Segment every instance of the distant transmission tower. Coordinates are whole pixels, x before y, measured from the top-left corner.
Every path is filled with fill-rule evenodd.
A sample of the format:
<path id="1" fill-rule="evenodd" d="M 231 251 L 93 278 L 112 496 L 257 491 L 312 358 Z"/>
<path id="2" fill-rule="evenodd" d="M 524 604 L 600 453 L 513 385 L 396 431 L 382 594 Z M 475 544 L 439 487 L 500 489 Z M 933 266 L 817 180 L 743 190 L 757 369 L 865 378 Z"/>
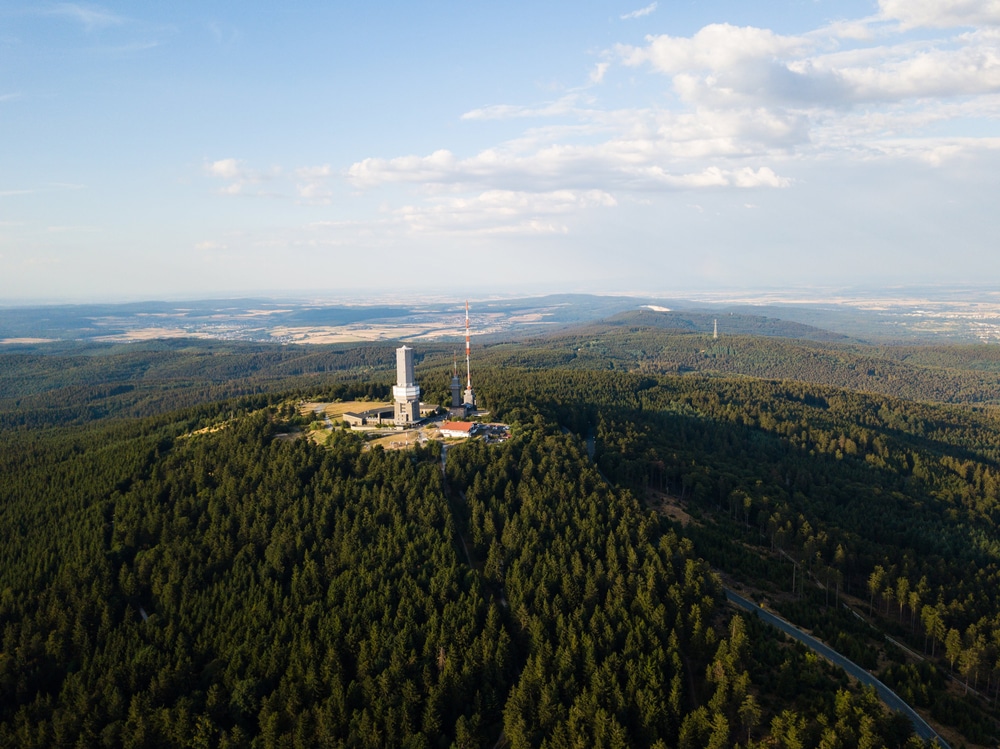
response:
<path id="1" fill-rule="evenodd" d="M 461 387 L 459 372 L 457 365 L 457 352 L 455 352 L 453 362 L 453 370 L 450 388 L 451 392 L 451 406 L 454 410 L 460 408 L 462 404 Z"/>
<path id="2" fill-rule="evenodd" d="M 713 339 L 718 339 L 718 324 L 717 319 L 714 320 Z"/>

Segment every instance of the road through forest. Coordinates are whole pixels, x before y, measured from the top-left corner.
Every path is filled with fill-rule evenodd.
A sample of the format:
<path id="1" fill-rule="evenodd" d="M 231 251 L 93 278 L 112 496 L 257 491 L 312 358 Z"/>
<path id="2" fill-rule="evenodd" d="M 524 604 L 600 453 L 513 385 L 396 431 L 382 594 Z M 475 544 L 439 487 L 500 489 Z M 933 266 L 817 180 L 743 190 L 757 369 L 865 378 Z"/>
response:
<path id="1" fill-rule="evenodd" d="M 842 668 L 851 676 L 866 685 L 873 686 L 884 703 L 892 709 L 905 715 L 911 721 L 918 736 L 925 741 L 935 739 L 943 749 L 949 749 L 949 745 L 941 738 L 925 720 L 893 691 L 866 670 L 837 652 L 822 642 L 796 627 L 789 622 L 771 613 L 729 589 L 725 587 L 725 593 L 728 600 L 737 606 L 758 616 L 764 621 L 805 645 L 826 659 Z"/>

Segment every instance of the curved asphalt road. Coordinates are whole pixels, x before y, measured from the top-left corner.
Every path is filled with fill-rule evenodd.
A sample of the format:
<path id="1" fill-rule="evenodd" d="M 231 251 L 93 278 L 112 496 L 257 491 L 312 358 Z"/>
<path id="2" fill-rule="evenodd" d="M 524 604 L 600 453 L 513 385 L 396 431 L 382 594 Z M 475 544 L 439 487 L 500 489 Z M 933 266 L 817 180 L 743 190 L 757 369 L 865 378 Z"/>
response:
<path id="1" fill-rule="evenodd" d="M 911 720 L 917 735 L 925 741 L 936 739 L 939 745 L 945 749 L 950 749 L 948 744 L 933 730 L 929 724 L 894 692 L 867 671 L 835 651 L 817 639 L 804 632 L 785 620 L 765 610 L 725 587 L 725 593 L 728 600 L 743 609 L 756 614 L 763 620 L 797 640 L 833 663 L 841 667 L 851 676 L 863 683 L 874 687 L 882 700 L 889 708 L 903 714 Z"/>

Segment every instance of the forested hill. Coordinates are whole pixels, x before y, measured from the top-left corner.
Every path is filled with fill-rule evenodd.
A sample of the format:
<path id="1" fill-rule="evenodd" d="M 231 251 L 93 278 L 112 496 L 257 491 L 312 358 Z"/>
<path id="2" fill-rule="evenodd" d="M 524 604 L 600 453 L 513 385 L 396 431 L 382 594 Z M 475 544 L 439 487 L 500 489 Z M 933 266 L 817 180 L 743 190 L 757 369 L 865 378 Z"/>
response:
<path id="1" fill-rule="evenodd" d="M 856 391 L 871 392 L 917 401 L 977 404 L 1000 404 L 1000 347 L 989 345 L 899 347 L 867 345 L 856 342 L 823 342 L 779 337 L 722 334 L 713 340 L 711 328 L 702 333 L 684 333 L 652 326 L 615 324 L 594 325 L 520 344 L 490 346 L 480 357 L 495 366 L 605 370 L 610 369 L 657 374 L 697 373 L 817 383 Z"/>
<path id="2" fill-rule="evenodd" d="M 635 326 L 704 334 L 713 334 L 716 324 L 723 335 L 749 335 L 790 338 L 826 342 L 851 340 L 846 336 L 801 323 L 772 317 L 728 312 L 703 312 L 682 310 L 660 311 L 648 309 L 640 309 L 617 314 L 601 322 L 610 327 L 626 327 Z"/>
<path id="3" fill-rule="evenodd" d="M 507 385 L 492 371 L 483 397 L 513 426 L 514 437 L 501 446 L 475 442 L 450 447 L 445 474 L 437 444 L 406 451 L 367 449 L 358 435 L 331 430 L 323 444 L 288 436 L 303 425 L 292 402 L 276 396 L 230 401 L 143 419 L 100 420 L 72 426 L 0 430 L 0 746 L 439 747 L 628 747 L 833 746 L 919 747 L 908 726 L 832 668 L 723 606 L 719 582 L 688 539 L 643 506 L 605 457 L 616 449 L 601 428 L 602 465 L 624 484 L 611 486 L 564 425 L 585 426 L 586 411 L 561 413 L 543 392 L 525 386 L 532 375 L 510 371 Z M 604 372 L 586 387 L 603 394 L 621 375 Z"/>
<path id="4" fill-rule="evenodd" d="M 475 521 L 448 501 L 436 445 L 413 452 L 363 451 L 359 438 L 335 433 L 324 448 L 305 440 L 285 441 L 273 437 L 284 426 L 276 409 L 239 410 L 224 423 L 207 414 L 3 441 L 0 627 L 0 746 L 675 746 L 678 741 L 731 741 L 754 662 L 745 634 L 736 623 L 730 646 L 721 645 L 711 625 L 721 610 L 718 584 L 692 555 L 690 543 L 662 531 L 629 495 L 612 492 L 582 454 L 552 426 L 528 427 L 504 448 L 454 447 L 448 470 L 453 493 L 468 492 Z M 841 716 L 871 734 L 896 735 L 875 704 L 845 693 L 848 711 Z M 705 668 L 716 656 L 726 680 L 705 682 Z M 216 419 L 216 430 L 191 434 L 200 418 Z"/>
<path id="5" fill-rule="evenodd" d="M 503 412 L 526 402 L 579 434 L 592 434 L 596 459 L 606 477 L 656 506 L 679 510 L 698 554 L 737 579 L 769 594 L 769 603 L 903 691 L 909 701 L 960 733 L 953 746 L 968 742 L 993 746 L 999 733 L 995 703 L 1000 693 L 1000 433 L 995 412 L 909 401 L 803 383 L 590 371 L 505 369 L 482 383 L 481 393 Z M 879 627 L 927 660 L 886 647 Z M 843 592 L 851 594 L 856 614 L 846 613 L 839 604 Z M 859 613 L 874 617 L 876 628 L 858 619 Z M 948 690 L 949 673 L 960 685 Z"/>
<path id="6" fill-rule="evenodd" d="M 880 676 L 944 730 L 955 747 L 996 745 L 1000 688 L 1000 433 L 994 408 L 895 397 L 892 388 L 989 401 L 995 358 L 986 348 L 948 349 L 887 349 L 756 336 L 724 336 L 615 325 L 476 351 L 477 393 L 492 417 L 512 424 L 506 444 L 463 443 L 395 451 L 370 446 L 360 434 L 311 423 L 297 413 L 301 399 L 383 396 L 392 377 L 392 346 L 302 347 L 156 345 L 4 356 L 0 463 L 0 746 L 439 747 L 809 747 L 919 747 L 907 724 L 831 666 L 725 606 L 718 572 Z M 416 373 L 429 396 L 445 396 L 452 356 L 428 345 Z M 822 383 L 855 370 L 865 355 L 874 363 L 871 388 Z M 759 378 L 725 371 L 759 361 Z M 704 372 L 678 362 L 704 360 Z"/>
<path id="7" fill-rule="evenodd" d="M 335 385 L 350 386 L 353 393 L 372 398 L 385 398 L 393 377 L 395 343 L 316 345 L 281 345 L 175 340 L 128 344 L 70 343 L 6 347 L 0 354 L 0 426 L 82 423 L 105 417 L 142 417 L 220 399 L 298 389 L 313 394 Z M 614 318 L 610 322 L 516 342 L 477 345 L 472 357 L 474 369 L 506 366 L 633 371 L 654 374 L 700 373 L 812 382 L 920 401 L 979 404 L 1000 403 L 1000 347 L 985 345 L 945 346 L 874 346 L 852 341 L 817 341 L 818 329 L 755 317 L 754 326 L 783 335 L 735 335 L 720 323 L 720 338 L 712 340 L 710 317 L 698 321 L 705 331 L 691 334 L 654 324 L 665 319 L 693 319 L 645 311 Z M 437 402 L 445 397 L 454 343 L 434 342 L 417 346 L 418 375 L 425 393 Z M 781 337 L 798 332 L 808 338 Z M 353 384 L 364 382 L 361 392 Z"/>
<path id="8" fill-rule="evenodd" d="M 303 388 L 312 393 L 350 381 L 354 396 L 385 397 L 395 359 L 394 344 L 368 344 L 305 346 L 169 340 L 130 344 L 65 343 L 18 347 L 0 354 L 0 428 L 22 425 L 85 423 L 107 417 L 145 417 L 198 404 L 242 396 Z M 330 400 L 339 396 L 331 389 Z"/>

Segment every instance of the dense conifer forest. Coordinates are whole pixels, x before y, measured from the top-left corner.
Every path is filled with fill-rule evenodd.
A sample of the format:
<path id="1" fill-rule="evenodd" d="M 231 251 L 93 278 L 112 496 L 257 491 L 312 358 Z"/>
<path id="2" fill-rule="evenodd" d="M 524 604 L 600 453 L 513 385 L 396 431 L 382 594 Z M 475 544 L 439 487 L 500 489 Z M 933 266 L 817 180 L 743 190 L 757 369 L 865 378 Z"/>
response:
<path id="1" fill-rule="evenodd" d="M 0 746 L 517 747 L 917 747 L 910 725 L 836 668 L 724 601 L 723 584 L 739 587 L 876 673 L 943 730 L 956 745 L 995 745 L 1000 676 L 1000 445 L 992 349 L 880 348 L 769 337 L 721 340 L 618 322 L 532 342 L 491 346 L 480 354 L 477 390 L 492 417 L 512 424 L 511 440 L 385 450 L 342 428 L 301 439 L 310 426 L 295 407 L 301 399 L 385 398 L 392 375 L 392 345 L 308 348 L 191 343 L 25 350 L 0 354 Z M 430 346 L 419 352 L 418 378 L 433 397 L 444 396 L 451 348 Z"/>

